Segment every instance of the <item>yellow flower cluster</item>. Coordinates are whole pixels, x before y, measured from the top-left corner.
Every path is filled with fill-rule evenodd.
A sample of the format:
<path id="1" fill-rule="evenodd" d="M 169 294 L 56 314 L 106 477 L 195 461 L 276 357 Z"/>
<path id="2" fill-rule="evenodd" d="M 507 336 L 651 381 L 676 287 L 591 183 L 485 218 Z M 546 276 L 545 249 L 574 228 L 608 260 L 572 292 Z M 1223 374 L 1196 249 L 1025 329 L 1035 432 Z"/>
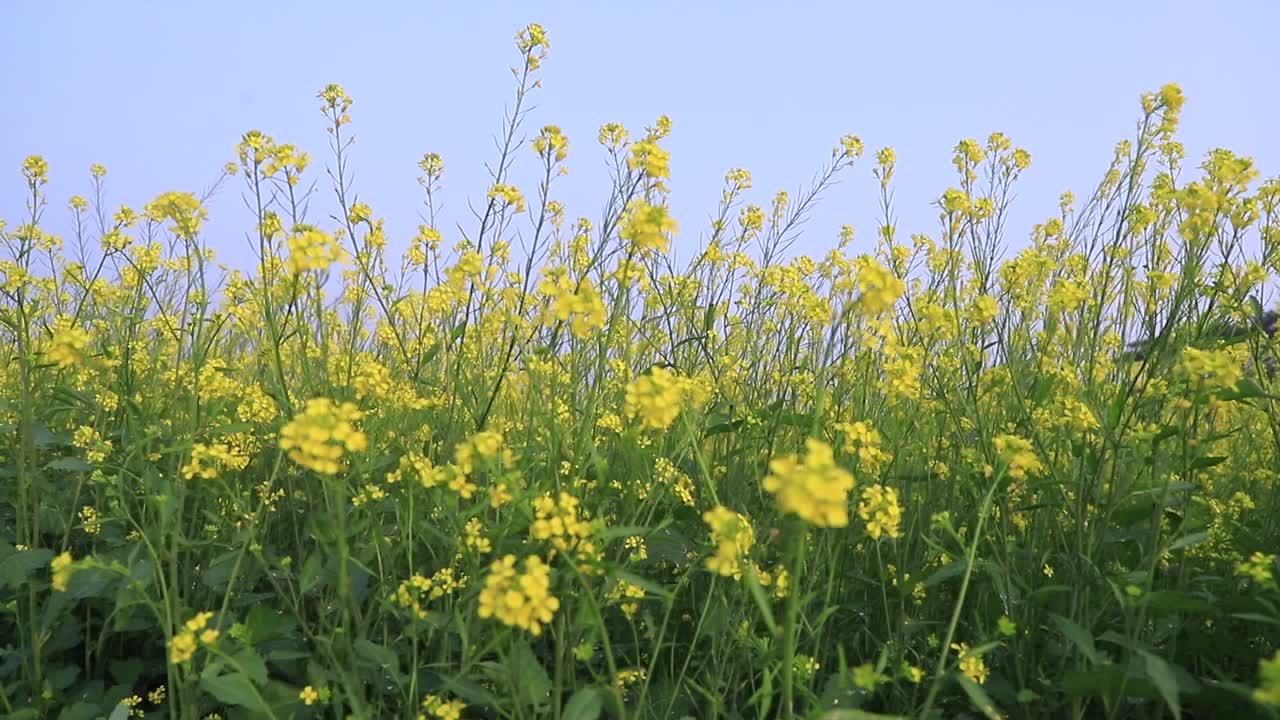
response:
<path id="1" fill-rule="evenodd" d="M 1194 391 L 1214 391 L 1234 388 L 1243 376 L 1243 369 L 1229 350 L 1205 350 L 1193 347 L 1185 347 L 1183 351 L 1181 361 L 1177 369 L 1179 376 L 1185 379 L 1189 387 Z"/>
<path id="2" fill-rule="evenodd" d="M 335 475 L 343 468 L 341 460 L 345 452 L 361 452 L 367 448 L 367 436 L 354 425 L 364 416 L 352 403 L 337 404 L 327 398 L 317 398 L 308 401 L 305 410 L 281 429 L 280 446 L 296 464 L 323 474 Z"/>
<path id="3" fill-rule="evenodd" d="M 517 214 L 525 211 L 525 202 L 524 197 L 520 189 L 516 186 L 499 183 L 495 183 L 490 188 L 487 195 L 488 199 L 500 205 L 512 207 Z"/>
<path id="4" fill-rule="evenodd" d="M 1007 434 L 1003 434 L 994 438 L 993 443 L 996 451 L 1000 459 L 1007 467 L 1008 476 L 1014 479 L 1023 479 L 1029 474 L 1039 473 L 1043 467 L 1041 462 L 1034 452 L 1032 444 L 1029 440 L 1018 436 Z"/>
<path id="5" fill-rule="evenodd" d="M 592 529 L 590 522 L 580 515 L 580 500 L 566 492 L 559 492 L 558 500 L 549 493 L 532 501 L 535 519 L 530 528 L 530 533 L 536 540 L 549 540 L 554 547 L 561 551 L 566 551 L 591 535 Z"/>
<path id="6" fill-rule="evenodd" d="M 47 162 L 42 156 L 32 155 L 25 158 L 21 167 L 21 171 L 24 178 L 32 187 L 47 184 L 48 173 L 49 167 Z"/>
<path id="7" fill-rule="evenodd" d="M 95 428 L 86 425 L 78 427 L 73 433 L 72 442 L 74 446 L 85 451 L 85 459 L 91 463 L 99 463 L 105 460 L 107 454 L 112 448 L 110 441 L 104 440 Z"/>
<path id="8" fill-rule="evenodd" d="M 638 610 L 638 604 L 633 601 L 645 598 L 644 590 L 640 587 L 624 580 L 617 580 L 605 597 L 611 602 L 618 603 L 620 609 L 628 618 L 633 617 Z"/>
<path id="9" fill-rule="evenodd" d="M 322 101 L 321 111 L 333 118 L 336 126 L 348 124 L 351 120 L 348 111 L 353 102 L 342 86 L 335 84 L 329 84 L 317 95 Z"/>
<path id="10" fill-rule="evenodd" d="M 641 169 L 648 178 L 659 182 L 670 178 L 670 153 L 658 145 L 656 138 L 647 137 L 636 142 L 631 149 L 631 154 L 628 158 L 628 165 L 632 170 Z"/>
<path id="11" fill-rule="evenodd" d="M 537 70 L 540 66 L 541 60 L 545 58 L 549 47 L 549 43 L 545 29 L 540 24 L 531 23 L 516 34 L 517 46 L 525 58 L 528 70 Z"/>
<path id="12" fill-rule="evenodd" d="M 858 468 L 860 474 L 874 474 L 890 462 L 892 456 L 882 448 L 882 434 L 868 422 L 857 421 L 836 423 L 832 427 L 844 436 L 843 452 L 857 455 L 859 463 Z"/>
<path id="13" fill-rule="evenodd" d="M 202 612 L 186 622 L 180 632 L 170 640 L 170 659 L 172 663 L 180 665 L 189 661 L 200 646 L 208 646 L 214 644 L 220 636 L 220 631 L 206 627 L 215 613 L 209 612 Z"/>
<path id="14" fill-rule="evenodd" d="M 715 554 L 707 559 L 705 564 L 708 569 L 722 576 L 740 578 L 742 570 L 742 562 L 754 544 L 755 536 L 749 519 L 744 515 L 731 510 L 723 506 L 718 506 L 703 513 L 703 520 L 709 527 L 711 543 L 716 547 Z"/>
<path id="15" fill-rule="evenodd" d="M 853 474 L 835 464 L 832 448 L 821 440 L 810 438 L 805 441 L 806 450 L 803 460 L 794 455 L 773 459 L 769 465 L 770 472 L 763 481 L 764 489 L 774 494 L 783 511 L 796 514 L 811 524 L 821 527 L 845 527 L 848 523 L 848 495 L 855 485 Z"/>
<path id="16" fill-rule="evenodd" d="M 649 373 L 636 378 L 625 389 L 624 412 L 627 416 L 640 419 L 642 427 L 653 429 L 667 429 L 679 414 L 687 397 L 697 404 L 703 395 L 690 378 L 684 377 L 666 367 L 654 366 Z"/>
<path id="17" fill-rule="evenodd" d="M 532 149 L 537 155 L 546 157 L 549 162 L 558 163 L 566 160 L 569 147 L 568 139 L 562 132 L 560 127 L 555 125 L 548 125 L 543 127 L 531 145 Z"/>
<path id="18" fill-rule="evenodd" d="M 1250 578 L 1254 583 L 1264 586 L 1274 586 L 1274 575 L 1276 556 L 1255 551 L 1249 558 L 1238 563 L 1235 570 L 1237 575 Z"/>
<path id="19" fill-rule="evenodd" d="M 447 700 L 438 695 L 428 694 L 421 702 L 421 711 L 417 716 L 417 720 L 461 720 L 463 711 L 468 707 L 463 701 L 457 699 Z"/>
<path id="20" fill-rule="evenodd" d="M 475 462 L 477 458 L 484 460 L 491 460 L 497 457 L 502 447 L 503 438 L 502 434 L 495 431 L 481 431 L 466 441 L 458 444 L 455 449 L 455 463 L 462 472 L 469 475 L 475 471 Z"/>
<path id="21" fill-rule="evenodd" d="M 477 517 L 473 517 L 467 521 L 464 527 L 464 543 L 467 548 L 474 550 L 480 554 L 485 554 L 490 552 L 492 548 L 491 540 L 485 536 L 485 527 L 483 521 Z"/>
<path id="22" fill-rule="evenodd" d="M 896 488 L 879 485 L 871 485 L 862 490 L 862 499 L 857 508 L 858 515 L 865 521 L 868 535 L 874 540 L 878 540 L 884 535 L 895 539 L 899 537 L 902 515 Z"/>
<path id="23" fill-rule="evenodd" d="M 242 469 L 247 463 L 247 457 L 233 453 L 228 445 L 224 443 L 217 443 L 210 445 L 195 443 L 192 448 L 190 461 L 181 470 L 181 476 L 185 479 L 199 478 L 207 480 L 216 478 L 223 468 Z"/>
<path id="24" fill-rule="evenodd" d="M 657 481 L 668 486 L 684 506 L 695 507 L 694 487 L 692 479 L 664 457 L 659 457 L 655 460 L 654 475 Z"/>
<path id="25" fill-rule="evenodd" d="M 468 580 L 466 576 L 458 573 L 452 568 L 446 567 L 439 570 L 429 578 L 416 573 L 408 581 L 402 581 L 390 599 L 401 607 L 410 611 L 416 618 L 423 619 L 429 615 L 423 604 L 424 600 L 436 600 L 466 587 Z"/>
<path id="26" fill-rule="evenodd" d="M 56 592 L 62 592 L 66 591 L 69 581 L 75 570 L 74 562 L 70 552 L 63 552 L 52 559 L 50 564 L 52 589 Z"/>
<path id="27" fill-rule="evenodd" d="M 551 300 L 551 314 L 556 320 L 569 322 L 570 330 L 575 337 L 586 338 L 594 331 L 604 326 L 607 318 L 605 305 L 599 292 L 589 278 L 583 278 L 575 284 L 565 273 L 558 273 L 553 277 L 545 277 L 538 286 L 539 292 Z"/>
<path id="28" fill-rule="evenodd" d="M 508 555 L 492 564 L 479 599 L 478 615 L 483 619 L 495 618 L 503 624 L 525 630 L 536 636 L 541 635 L 544 624 L 549 623 L 560 606 L 560 602 L 551 592 L 550 568 L 537 556 L 527 557 L 523 563 L 523 572 L 517 572 L 515 555 Z"/>
<path id="29" fill-rule="evenodd" d="M 868 317 L 877 317 L 892 309 L 905 290 L 905 284 L 888 269 L 869 257 L 863 257 L 857 276 L 856 285 L 860 293 L 858 304 L 861 311 Z"/>
<path id="30" fill-rule="evenodd" d="M 287 240 L 289 256 L 285 265 L 290 273 L 296 275 L 309 271 L 325 271 L 334 263 L 343 260 L 345 252 L 332 236 L 314 228 L 305 227 L 291 234 Z"/>
<path id="31" fill-rule="evenodd" d="M 980 685 L 986 682 L 989 674 L 989 670 L 985 662 L 980 655 L 972 653 L 970 647 L 967 643 L 953 643 L 951 648 L 957 652 L 958 658 L 958 668 L 965 677 Z"/>
<path id="32" fill-rule="evenodd" d="M 45 360 L 55 364 L 62 368 L 67 368 L 75 366 L 83 362 L 84 352 L 89 344 L 91 337 L 87 331 L 73 324 L 73 320 L 65 316 L 60 316 L 54 320 L 51 329 L 51 337 L 44 351 Z"/>
<path id="33" fill-rule="evenodd" d="M 637 202 L 628 210 L 619 234 L 622 239 L 641 252 L 666 252 L 669 246 L 668 234 L 674 234 L 678 229 L 676 221 L 669 216 L 667 207 L 663 205 L 654 205 L 643 202 Z"/>
<path id="34" fill-rule="evenodd" d="M 207 217 L 207 210 L 191 192 L 166 192 L 158 196 L 144 206 L 143 214 L 150 220 L 158 223 L 169 219 L 173 224 L 168 229 L 179 237 L 190 239 L 197 235 L 203 222 Z"/>

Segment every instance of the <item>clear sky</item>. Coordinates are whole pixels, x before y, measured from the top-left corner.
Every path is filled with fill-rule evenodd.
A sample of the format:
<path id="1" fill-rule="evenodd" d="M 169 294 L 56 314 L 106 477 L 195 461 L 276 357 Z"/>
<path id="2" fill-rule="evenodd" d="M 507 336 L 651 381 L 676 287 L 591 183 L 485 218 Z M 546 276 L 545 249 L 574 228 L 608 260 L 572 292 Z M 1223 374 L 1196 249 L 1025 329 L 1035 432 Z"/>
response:
<path id="1" fill-rule="evenodd" d="M 896 148 L 900 233 L 937 230 L 932 200 L 955 181 L 949 151 L 959 139 L 1001 130 L 1032 152 L 1033 164 L 1020 187 L 1010 239 L 1021 243 L 1033 222 L 1051 215 L 1062 189 L 1085 195 L 1105 169 L 1115 141 L 1132 136 L 1141 92 L 1173 80 L 1186 92 L 1182 137 L 1192 161 L 1214 146 L 1254 156 L 1265 176 L 1280 173 L 1279 4 L 1270 0 L 1207 2 L 722 2 L 687 0 L 683 2 L 118 2 L 9 2 L 0 7 L 0 138 L 0 216 L 15 224 L 24 212 L 19 164 L 27 154 L 43 154 L 51 165 L 49 229 L 66 233 L 65 198 L 89 190 L 88 164 L 106 164 L 110 203 L 139 207 L 162 190 L 201 190 L 215 177 L 245 130 L 256 128 L 311 152 L 326 211 L 332 194 L 322 172 L 330 160 L 316 93 L 328 82 L 342 83 L 354 99 L 356 192 L 387 222 L 393 248 L 400 249 L 419 221 L 418 159 L 428 150 L 445 157 L 446 240 L 457 239 L 454 221 L 473 229 L 466 202 L 482 198 L 502 110 L 512 99 L 515 31 L 531 21 L 544 24 L 551 42 L 527 135 L 544 124 L 559 124 L 571 140 L 570 174 L 557 192 L 572 216 L 599 217 L 608 182 L 595 132 L 601 123 L 620 120 L 637 133 L 664 112 L 672 117 L 672 209 L 682 228 L 675 247 L 685 258 L 706 230 L 726 169 L 744 166 L 756 177 L 749 199 L 766 206 L 774 190 L 805 185 L 841 135 L 852 131 L 868 144 L 864 162 L 826 198 L 797 249 L 820 254 L 833 244 L 839 224 L 854 224 L 860 250 L 872 246 L 876 219 L 870 151 L 887 144 Z M 249 258 L 244 232 L 250 225 L 235 183 L 211 201 L 207 242 L 237 266 Z M 536 161 L 526 149 L 515 178 L 531 179 Z"/>

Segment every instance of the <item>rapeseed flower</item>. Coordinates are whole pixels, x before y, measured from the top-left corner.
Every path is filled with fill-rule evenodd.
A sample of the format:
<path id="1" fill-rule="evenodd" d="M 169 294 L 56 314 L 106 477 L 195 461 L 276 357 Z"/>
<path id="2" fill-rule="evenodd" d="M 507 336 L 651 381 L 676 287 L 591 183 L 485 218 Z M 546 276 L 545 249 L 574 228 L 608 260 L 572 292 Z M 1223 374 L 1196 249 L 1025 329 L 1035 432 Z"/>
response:
<path id="1" fill-rule="evenodd" d="M 335 475 L 343 468 L 341 461 L 345 453 L 362 452 L 367 448 L 367 437 L 355 425 L 364 415 L 351 403 L 338 404 L 326 398 L 308 400 L 305 410 L 281 429 L 280 446 L 295 463 L 322 474 Z"/>
<path id="2" fill-rule="evenodd" d="M 525 630 L 536 636 L 540 635 L 545 624 L 549 623 L 560 606 L 560 601 L 551 593 L 551 569 L 538 556 L 529 556 L 524 560 L 522 572 L 516 569 L 517 561 L 515 555 L 507 555 L 492 564 L 479 598 L 478 614 L 482 619 L 495 618 L 503 624 Z"/>
<path id="3" fill-rule="evenodd" d="M 845 527 L 848 523 L 848 495 L 855 485 L 853 474 L 835 464 L 833 451 L 828 444 L 815 438 L 808 438 L 805 443 L 806 452 L 803 457 L 792 455 L 771 460 L 768 473 L 763 482 L 764 489 L 774 494 L 782 510 L 799 516 L 807 522 L 820 527 Z"/>

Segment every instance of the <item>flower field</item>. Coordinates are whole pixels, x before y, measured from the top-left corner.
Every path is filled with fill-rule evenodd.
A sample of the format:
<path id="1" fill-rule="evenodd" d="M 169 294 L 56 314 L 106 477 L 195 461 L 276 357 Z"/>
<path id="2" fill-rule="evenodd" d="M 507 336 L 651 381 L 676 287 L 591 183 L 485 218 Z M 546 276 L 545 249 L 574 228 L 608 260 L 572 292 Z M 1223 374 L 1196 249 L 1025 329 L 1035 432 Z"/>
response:
<path id="1" fill-rule="evenodd" d="M 669 213 L 668 118 L 640 131 L 608 123 L 589 144 L 528 119 L 551 43 L 537 24 L 516 35 L 515 97 L 471 225 L 437 222 L 447 174 L 439 154 L 420 160 L 424 221 L 413 239 L 389 239 L 381 216 L 356 196 L 353 98 L 333 84 L 316 97 L 332 143 L 322 159 L 256 130 L 245 133 L 214 186 L 253 210 L 251 268 L 220 266 L 205 231 L 210 197 L 165 191 L 136 211 L 107 201 L 105 167 L 91 166 L 84 196 L 48 197 L 49 164 L 31 155 L 5 192 L 26 192 L 28 213 L 0 226 L 0 719 L 469 718 L 1236 718 L 1280 715 L 1280 523 L 1280 400 L 1272 370 L 1279 345 L 1259 325 L 1271 276 L 1280 273 L 1280 181 L 1262 181 L 1251 160 L 1222 149 L 1188 161 L 1176 136 L 1183 94 L 1172 84 L 1140 97 L 1136 128 L 1089 194 L 1066 194 L 1029 233 L 1007 227 L 1007 209 L 1032 156 L 1000 133 L 955 145 L 955 186 L 940 192 L 928 234 L 896 228 L 894 151 L 841 137 L 807 189 L 759 199 L 747 170 L 730 169 L 708 228 L 679 226 Z M 818 197 L 842 176 L 870 172 L 879 181 L 881 214 L 857 240 L 847 225 L 819 257 L 791 252 Z M 613 182 L 594 207 L 569 209 L 556 196 L 570 162 L 606 162 Z M 512 167 L 538 168 L 536 185 L 517 185 Z M 309 211 L 313 195 L 339 208 L 331 217 Z"/>

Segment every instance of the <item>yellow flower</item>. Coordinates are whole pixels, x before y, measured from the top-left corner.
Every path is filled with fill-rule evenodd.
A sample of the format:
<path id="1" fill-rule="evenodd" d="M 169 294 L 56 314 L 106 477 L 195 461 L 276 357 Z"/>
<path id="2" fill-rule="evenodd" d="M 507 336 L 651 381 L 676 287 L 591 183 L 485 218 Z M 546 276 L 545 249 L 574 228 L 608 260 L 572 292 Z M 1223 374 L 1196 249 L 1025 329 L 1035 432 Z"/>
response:
<path id="1" fill-rule="evenodd" d="M 199 231 L 202 223 L 207 217 L 207 211 L 193 193 L 183 192 L 166 192 L 156 197 L 144 207 L 144 215 L 154 222 L 172 221 L 169 231 L 183 238 L 192 239 Z"/>
<path id="2" fill-rule="evenodd" d="M 1243 375 L 1243 370 L 1239 362 L 1234 358 L 1229 350 L 1204 350 L 1193 347 L 1187 347 L 1183 349 L 1181 362 L 1177 369 L 1178 374 L 1186 380 L 1190 388 L 1196 391 L 1213 391 L 1234 388 Z"/>
<path id="3" fill-rule="evenodd" d="M 170 642 L 170 659 L 173 664 L 182 664 L 187 662 L 193 657 L 198 645 L 196 637 L 193 633 L 187 632 L 182 632 L 172 638 Z"/>
<path id="4" fill-rule="evenodd" d="M 703 520 L 709 526 L 711 543 L 717 548 L 715 554 L 706 560 L 706 568 L 723 576 L 739 578 L 741 574 L 741 563 L 755 542 L 754 532 L 749 519 L 744 515 L 733 511 L 723 506 L 717 506 L 703 514 Z"/>
<path id="5" fill-rule="evenodd" d="M 970 646 L 966 643 L 953 643 L 951 647 L 958 655 L 958 668 L 963 675 L 979 685 L 985 683 L 988 677 L 989 671 L 984 661 L 979 655 L 971 654 Z"/>
<path id="6" fill-rule="evenodd" d="M 620 237 L 642 252 L 666 252 L 669 245 L 668 235 L 676 232 L 678 228 L 676 221 L 669 216 L 665 205 L 653 205 L 643 202 L 638 202 L 628 211 L 619 234 Z"/>
<path id="7" fill-rule="evenodd" d="M 523 561 L 523 573 L 516 572 L 516 556 L 508 555 L 492 564 L 479 598 L 478 615 L 483 619 L 493 617 L 504 624 L 525 630 L 536 636 L 541 635 L 544 624 L 549 623 L 560 606 L 559 600 L 551 594 L 550 579 L 550 568 L 538 556 L 530 556 Z"/>
<path id="8" fill-rule="evenodd" d="M 1237 563 L 1236 568 L 1236 575 L 1250 578 L 1255 584 L 1269 586 L 1274 584 L 1274 572 L 1276 556 L 1255 551 L 1247 560 Z"/>
<path id="9" fill-rule="evenodd" d="M 1009 477 L 1016 479 L 1025 478 L 1028 473 L 1039 473 L 1042 469 L 1042 464 L 1034 452 L 1030 441 L 1014 435 L 1005 434 L 996 437 L 993 442 L 995 448 L 1002 462 L 1006 463 Z"/>
<path id="10" fill-rule="evenodd" d="M 627 416 L 640 419 L 642 427 L 653 429 L 666 429 L 673 423 L 687 400 L 693 407 L 699 407 L 706 401 L 710 393 L 710 385 L 701 377 L 692 378 L 681 376 L 677 372 L 661 366 L 655 366 L 647 373 L 630 382 L 625 391 L 624 412 Z"/>
<path id="11" fill-rule="evenodd" d="M 309 400 L 303 413 L 297 416 L 281 429 L 280 445 L 294 462 L 319 473 L 331 475 L 337 474 L 342 468 L 341 460 L 345 452 L 363 452 L 367 447 L 367 437 L 354 424 L 364 416 L 352 403 L 337 404 L 325 397 Z"/>
<path id="12" fill-rule="evenodd" d="M 87 331 L 74 325 L 71 318 L 64 316 L 60 316 L 54 319 L 51 329 L 52 335 L 44 351 L 45 359 L 61 368 L 68 368 L 82 363 L 84 359 L 84 352 L 88 347 L 91 337 Z"/>
<path id="13" fill-rule="evenodd" d="M 343 260 L 345 252 L 332 236 L 310 227 L 304 227 L 298 229 L 287 238 L 289 253 L 286 266 L 290 273 L 295 275 L 310 271 L 325 271 L 334 263 Z"/>
<path id="14" fill-rule="evenodd" d="M 305 705 L 310 706 L 319 700 L 320 696 L 319 692 L 312 685 L 307 685 L 299 692 L 299 697 Z"/>
<path id="15" fill-rule="evenodd" d="M 52 589 L 56 592 L 61 592 L 66 591 L 71 576 L 74 574 L 75 570 L 70 552 L 64 552 L 53 558 L 50 564 Z"/>
<path id="16" fill-rule="evenodd" d="M 879 540 L 883 534 L 893 538 L 899 537 L 902 514 L 896 489 L 879 485 L 865 487 L 862 493 L 862 499 L 857 508 L 858 515 L 865 521 L 868 534 L 872 539 Z"/>
<path id="17" fill-rule="evenodd" d="M 905 284 L 890 271 L 870 257 L 864 257 L 858 272 L 856 284 L 861 293 L 858 300 L 859 307 L 863 313 L 870 317 L 877 317 L 890 310 L 905 291 Z"/>
<path id="18" fill-rule="evenodd" d="M 580 503 L 578 499 L 569 493 L 561 492 L 557 498 L 548 493 L 532 502 L 536 518 L 530 527 L 530 534 L 537 540 L 550 540 L 558 550 L 565 551 L 582 539 L 589 537 L 591 533 L 591 524 L 584 519 L 579 517 Z"/>
<path id="19" fill-rule="evenodd" d="M 22 173 L 25 180 L 32 186 L 39 186 L 47 183 L 48 175 L 48 163 L 43 157 L 36 155 L 32 155 L 25 158 L 22 164 Z"/>
<path id="20" fill-rule="evenodd" d="M 488 190 L 488 199 L 502 205 L 512 207 L 517 214 L 525 211 L 525 203 L 523 195 L 519 188 L 515 186 L 500 183 L 496 183 Z"/>
<path id="21" fill-rule="evenodd" d="M 805 441 L 806 450 L 803 460 L 794 455 L 773 459 L 769 465 L 770 472 L 763 481 L 764 489 L 774 494 L 783 512 L 796 514 L 811 524 L 821 527 L 845 527 L 848 523 L 848 493 L 856 486 L 853 474 L 835 464 L 832 448 L 821 440 L 810 438 Z"/>

